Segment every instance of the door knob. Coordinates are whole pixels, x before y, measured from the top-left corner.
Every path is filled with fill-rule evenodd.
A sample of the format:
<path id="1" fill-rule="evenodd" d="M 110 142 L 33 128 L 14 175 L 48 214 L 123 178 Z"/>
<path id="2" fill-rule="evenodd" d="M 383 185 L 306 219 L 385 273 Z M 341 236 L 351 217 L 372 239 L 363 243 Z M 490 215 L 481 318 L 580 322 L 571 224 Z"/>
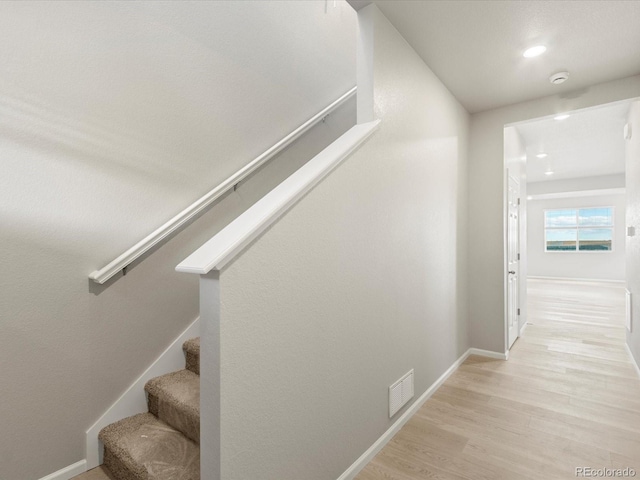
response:
<path id="1" fill-rule="evenodd" d="M 509 274 L 516 274 L 516 272 L 514 271 L 508 271 Z"/>

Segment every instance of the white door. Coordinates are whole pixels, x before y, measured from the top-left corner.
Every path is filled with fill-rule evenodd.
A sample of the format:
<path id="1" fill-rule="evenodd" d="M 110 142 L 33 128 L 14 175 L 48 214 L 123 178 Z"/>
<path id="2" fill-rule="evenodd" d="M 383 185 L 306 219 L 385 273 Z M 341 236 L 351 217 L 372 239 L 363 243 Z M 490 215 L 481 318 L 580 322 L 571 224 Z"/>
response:
<path id="1" fill-rule="evenodd" d="M 519 196 L 520 190 L 518 181 L 509 175 L 508 180 L 508 214 L 507 237 L 507 314 L 508 336 L 508 348 L 512 346 L 518 336 L 519 324 L 519 297 L 518 293 L 519 289 Z"/>

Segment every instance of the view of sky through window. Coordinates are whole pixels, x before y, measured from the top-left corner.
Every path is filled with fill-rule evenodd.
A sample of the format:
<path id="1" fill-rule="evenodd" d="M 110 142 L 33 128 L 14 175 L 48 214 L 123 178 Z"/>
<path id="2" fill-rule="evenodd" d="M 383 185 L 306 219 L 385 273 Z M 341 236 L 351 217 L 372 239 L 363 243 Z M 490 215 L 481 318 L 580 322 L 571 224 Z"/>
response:
<path id="1" fill-rule="evenodd" d="M 545 220 L 545 251 L 611 251 L 613 244 L 613 207 L 594 207 L 596 208 L 546 210 L 544 214 Z"/>

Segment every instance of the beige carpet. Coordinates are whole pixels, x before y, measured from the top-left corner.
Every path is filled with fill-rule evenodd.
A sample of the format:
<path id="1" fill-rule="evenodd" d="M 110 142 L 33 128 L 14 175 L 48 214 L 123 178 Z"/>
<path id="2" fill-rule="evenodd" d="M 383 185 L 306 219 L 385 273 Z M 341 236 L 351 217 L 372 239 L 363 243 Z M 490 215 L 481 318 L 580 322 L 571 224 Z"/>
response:
<path id="1" fill-rule="evenodd" d="M 149 381 L 145 387 L 148 397 L 149 413 L 142 413 L 116 422 L 106 427 L 100 432 L 99 437 L 104 446 L 104 464 L 100 467 L 73 478 L 78 480 L 200 480 L 200 454 L 199 443 L 200 425 L 199 404 L 200 392 L 199 369 L 199 339 L 190 339 L 184 345 L 186 369 L 160 376 Z"/>

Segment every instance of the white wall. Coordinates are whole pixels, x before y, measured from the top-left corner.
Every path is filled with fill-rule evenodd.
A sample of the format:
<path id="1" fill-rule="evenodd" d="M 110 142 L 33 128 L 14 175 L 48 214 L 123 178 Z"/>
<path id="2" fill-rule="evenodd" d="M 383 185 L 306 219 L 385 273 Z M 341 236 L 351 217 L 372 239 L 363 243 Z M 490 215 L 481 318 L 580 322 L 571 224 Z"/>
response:
<path id="1" fill-rule="evenodd" d="M 555 194 L 569 192 L 577 192 L 594 191 L 606 189 L 612 189 L 625 188 L 625 174 L 617 174 L 613 175 L 607 175 L 591 177 L 585 177 L 528 183 L 528 195 L 534 196 L 538 195 Z"/>
<path id="2" fill-rule="evenodd" d="M 0 478 L 10 480 L 39 478 L 84 458 L 84 432 L 198 313 L 197 279 L 173 272 L 175 265 L 295 168 L 354 123 L 354 101 L 281 155 L 278 161 L 228 195 L 205 216 L 104 287 L 95 287 L 86 276 L 119 254 L 353 86 L 355 81 L 356 14 L 348 4 L 329 2 L 58 2 L 0 2 L 0 267 L 0 365 L 2 388 L 0 407 Z"/>
<path id="3" fill-rule="evenodd" d="M 640 365 L 640 101 L 634 101 L 631 107 L 628 119 L 632 126 L 632 138 L 626 142 L 626 177 L 627 199 L 627 210 L 626 221 L 627 225 L 635 227 L 635 236 L 626 238 L 627 259 L 626 264 L 626 276 L 627 288 L 632 294 L 632 332 L 627 332 L 627 342 L 637 364 Z"/>
<path id="4" fill-rule="evenodd" d="M 612 280 L 623 281 L 625 277 L 625 220 L 626 198 L 625 194 L 534 200 L 528 201 L 528 248 L 529 276 L 535 276 L 598 280 Z M 544 217 L 544 209 L 596 207 L 614 206 L 614 225 L 613 250 L 609 252 L 545 252 Z"/>
<path id="5" fill-rule="evenodd" d="M 503 228 L 504 169 L 503 153 L 505 125 L 521 121 L 640 96 L 640 75 L 592 86 L 575 92 L 547 97 L 475 114 L 471 118 L 469 155 L 469 293 L 471 342 L 473 347 L 496 351 L 505 351 L 504 281 Z"/>
<path id="6" fill-rule="evenodd" d="M 357 152 L 323 181 L 221 273 L 221 361 L 222 477 L 228 480 L 268 478 L 287 480 L 337 479 L 392 423 L 388 416 L 388 387 L 411 368 L 415 369 L 415 400 L 468 348 L 466 288 L 466 194 L 468 114 L 374 5 L 375 19 L 374 87 L 376 116 L 382 120 L 380 128 Z"/>

